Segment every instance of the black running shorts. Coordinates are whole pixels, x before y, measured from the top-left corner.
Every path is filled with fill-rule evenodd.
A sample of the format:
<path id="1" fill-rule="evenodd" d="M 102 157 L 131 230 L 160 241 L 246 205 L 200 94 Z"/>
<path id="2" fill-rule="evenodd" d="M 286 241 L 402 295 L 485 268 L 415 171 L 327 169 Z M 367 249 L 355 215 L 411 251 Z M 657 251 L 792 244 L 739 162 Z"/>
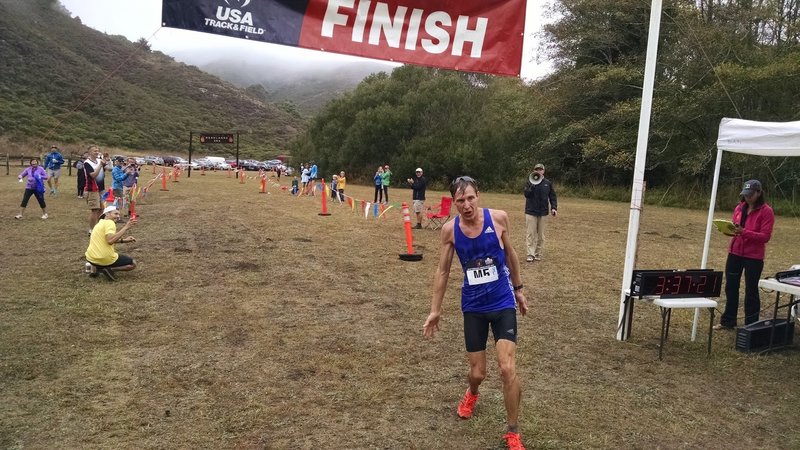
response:
<path id="1" fill-rule="evenodd" d="M 476 313 L 464 312 L 464 332 L 466 351 L 471 352 L 484 351 L 486 348 L 489 327 L 491 326 L 493 335 L 496 343 L 499 339 L 505 339 L 516 343 L 517 330 L 516 311 L 512 308 L 488 313 Z"/>

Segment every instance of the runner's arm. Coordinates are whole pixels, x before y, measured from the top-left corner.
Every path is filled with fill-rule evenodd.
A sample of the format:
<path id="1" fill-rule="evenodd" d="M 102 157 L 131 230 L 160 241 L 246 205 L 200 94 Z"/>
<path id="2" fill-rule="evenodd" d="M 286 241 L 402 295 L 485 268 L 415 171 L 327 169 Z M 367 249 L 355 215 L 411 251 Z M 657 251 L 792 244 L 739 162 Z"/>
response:
<path id="1" fill-rule="evenodd" d="M 423 327 L 423 334 L 427 337 L 432 337 L 439 328 L 439 320 L 441 316 L 443 299 L 445 294 L 453 257 L 455 250 L 453 236 L 453 223 L 452 221 L 445 224 L 441 233 L 441 245 L 439 261 L 434 275 L 431 305 L 431 311 Z"/>
<path id="2" fill-rule="evenodd" d="M 523 285 L 520 272 L 519 260 L 516 252 L 511 242 L 509 227 L 509 221 L 507 213 L 504 211 L 493 210 L 493 222 L 501 224 L 502 228 L 501 238 L 506 256 L 506 264 L 509 269 L 509 276 L 513 287 L 519 287 Z M 524 317 L 528 310 L 527 300 L 521 287 L 513 291 L 520 312 Z"/>

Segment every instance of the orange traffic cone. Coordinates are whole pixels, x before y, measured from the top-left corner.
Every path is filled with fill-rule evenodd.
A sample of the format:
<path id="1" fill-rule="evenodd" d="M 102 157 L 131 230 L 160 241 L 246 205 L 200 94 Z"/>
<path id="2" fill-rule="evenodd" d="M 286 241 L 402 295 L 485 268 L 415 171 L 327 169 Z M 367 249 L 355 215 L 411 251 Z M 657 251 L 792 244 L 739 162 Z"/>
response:
<path id="1" fill-rule="evenodd" d="M 325 216 L 329 216 L 332 214 L 328 213 L 327 206 L 327 194 L 326 196 L 323 188 L 323 194 L 321 195 L 322 205 L 322 210 L 318 215 Z M 325 181 L 323 177 L 322 182 L 322 186 L 325 186 Z"/>
<path id="2" fill-rule="evenodd" d="M 113 204 L 115 204 L 115 200 L 116 200 L 113 194 L 113 189 L 111 188 L 108 189 L 108 194 L 106 198 L 106 204 L 107 206 Z"/>
<path id="3" fill-rule="evenodd" d="M 422 260 L 423 256 L 422 254 L 415 254 L 413 247 L 413 240 L 411 228 L 411 222 L 409 208 L 407 202 L 402 202 L 402 211 L 405 230 L 405 234 L 407 249 L 407 254 L 399 254 L 399 258 L 404 261 L 418 261 Z"/>
<path id="4" fill-rule="evenodd" d="M 163 168 L 162 171 L 162 178 L 161 176 L 162 185 L 160 190 L 163 191 L 168 191 L 167 186 L 167 180 L 168 176 L 166 172 L 166 168 Z"/>

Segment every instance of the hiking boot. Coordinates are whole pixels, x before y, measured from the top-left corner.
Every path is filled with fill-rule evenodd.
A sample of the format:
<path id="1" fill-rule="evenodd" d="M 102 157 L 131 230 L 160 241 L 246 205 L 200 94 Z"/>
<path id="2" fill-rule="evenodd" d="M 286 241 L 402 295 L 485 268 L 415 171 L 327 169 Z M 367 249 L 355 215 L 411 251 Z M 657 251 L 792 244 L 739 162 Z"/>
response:
<path id="1" fill-rule="evenodd" d="M 508 450 L 525 450 L 525 449 L 521 441 L 520 433 L 507 432 L 503 437 L 507 444 Z"/>
<path id="2" fill-rule="evenodd" d="M 116 279 L 114 275 L 112 270 L 108 268 L 102 268 L 97 271 L 99 272 L 106 276 L 109 280 L 110 281 L 116 281 Z"/>
<path id="3" fill-rule="evenodd" d="M 463 398 L 459 404 L 457 409 L 457 413 L 460 418 L 464 419 L 468 419 L 472 417 L 474 408 L 480 394 L 472 394 L 469 388 L 468 388 Z"/>

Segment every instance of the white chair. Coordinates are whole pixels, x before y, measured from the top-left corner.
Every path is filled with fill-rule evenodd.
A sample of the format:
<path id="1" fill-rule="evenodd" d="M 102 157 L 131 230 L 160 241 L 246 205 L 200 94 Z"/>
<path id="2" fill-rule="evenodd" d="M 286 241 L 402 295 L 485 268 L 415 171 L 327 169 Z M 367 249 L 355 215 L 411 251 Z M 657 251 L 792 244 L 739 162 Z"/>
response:
<path id="1" fill-rule="evenodd" d="M 717 301 L 707 298 L 695 297 L 691 298 L 661 297 L 653 300 L 653 304 L 659 306 L 661 312 L 662 318 L 661 334 L 659 350 L 659 360 L 662 359 L 663 348 L 668 337 L 669 328 L 672 309 L 681 308 L 708 308 L 710 316 L 707 349 L 707 354 L 710 355 L 711 351 L 712 338 L 715 310 L 718 305 Z"/>

